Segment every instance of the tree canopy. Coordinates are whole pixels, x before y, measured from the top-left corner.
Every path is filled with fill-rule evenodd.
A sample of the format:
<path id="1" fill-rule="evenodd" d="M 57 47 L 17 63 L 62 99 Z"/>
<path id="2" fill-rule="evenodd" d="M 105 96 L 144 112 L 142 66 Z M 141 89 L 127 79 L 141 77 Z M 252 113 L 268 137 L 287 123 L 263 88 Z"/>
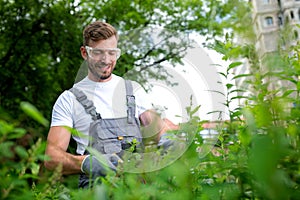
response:
<path id="1" fill-rule="evenodd" d="M 252 22 L 246 0 L 104 0 L 100 1 L 90 0 L 1 0 L 0 5 L 0 110 L 0 161 L 5 164 L 0 166 L 0 181 L 1 199 L 98 199 L 107 195 L 112 199 L 191 199 L 298 199 L 300 195 L 299 186 L 300 181 L 299 172 L 299 129 L 300 110 L 299 93 L 299 51 L 300 43 L 279 53 L 278 59 L 270 58 L 270 70 L 279 65 L 283 70 L 260 73 L 261 64 L 252 40 L 253 34 L 250 30 Z M 62 177 L 60 166 L 49 175 L 43 172 L 39 164 L 45 160 L 45 136 L 48 129 L 52 107 L 59 94 L 73 85 L 81 68 L 82 60 L 79 49 L 82 44 L 82 29 L 93 20 L 107 21 L 118 29 L 120 36 L 120 46 L 123 53 L 114 72 L 122 76 L 135 67 L 138 73 L 146 69 L 159 68 L 162 62 L 167 61 L 173 64 L 180 63 L 182 55 L 190 44 L 184 36 L 195 33 L 205 36 L 209 42 L 215 42 L 210 46 L 222 54 L 224 60 L 234 59 L 240 57 L 248 59 L 251 70 L 248 74 L 236 74 L 235 68 L 241 66 L 243 62 L 231 62 L 220 75 L 227 79 L 236 80 L 249 77 L 247 88 L 235 88 L 232 83 L 224 83 L 228 93 L 217 93 L 226 97 L 226 102 L 221 102 L 227 107 L 235 99 L 245 98 L 245 105 L 229 112 L 230 120 L 220 122 L 220 126 L 216 127 L 217 137 L 205 138 L 198 134 L 203 128 L 203 122 L 193 115 L 200 107 L 186 109 L 190 116 L 190 121 L 180 125 L 179 135 L 195 135 L 187 151 L 171 165 L 160 170 L 149 173 L 134 174 L 119 171 L 117 176 L 109 176 L 92 190 L 78 190 L 77 177 Z M 270 84 L 274 79 L 265 80 L 266 76 L 291 82 L 295 88 L 271 88 Z M 157 46 L 149 36 L 153 30 L 161 30 L 161 42 Z M 247 44 L 236 46 L 234 34 L 239 34 Z M 249 91 L 249 96 L 229 96 L 245 90 Z M 166 78 L 162 74 L 148 73 L 160 79 Z M 175 36 L 180 42 L 172 42 Z M 75 129 L 71 134 L 78 134 Z M 137 163 L 131 162 L 128 167 Z"/>
<path id="2" fill-rule="evenodd" d="M 0 71 L 1 75 L 0 100 L 1 106 L 13 116 L 18 116 L 20 101 L 27 101 L 32 103 L 48 117 L 50 117 L 51 108 L 59 93 L 72 86 L 77 72 L 82 61 L 79 49 L 82 43 L 82 28 L 93 20 L 104 20 L 115 26 L 121 35 L 131 30 L 159 26 L 175 32 L 188 33 L 195 32 L 212 36 L 223 34 L 222 19 L 229 14 L 228 4 L 223 4 L 219 1 L 186 0 L 164 1 L 117 0 L 109 1 L 71 1 L 49 0 L 45 1 L 33 0 L 5 0 L 0 2 L 0 21 L 1 25 L 0 34 Z M 131 45 L 141 45 L 141 43 L 134 43 L 130 41 L 124 41 L 130 44 L 132 49 L 136 50 L 138 54 L 129 53 L 122 55 L 115 73 L 121 75 L 133 67 L 138 59 L 145 58 L 152 56 L 153 62 L 157 64 L 165 60 L 172 60 L 176 62 L 180 62 L 178 55 L 165 53 L 164 59 L 158 57 L 158 53 L 152 50 L 152 54 L 142 48 L 135 48 Z M 180 47 L 168 47 L 174 49 Z"/>

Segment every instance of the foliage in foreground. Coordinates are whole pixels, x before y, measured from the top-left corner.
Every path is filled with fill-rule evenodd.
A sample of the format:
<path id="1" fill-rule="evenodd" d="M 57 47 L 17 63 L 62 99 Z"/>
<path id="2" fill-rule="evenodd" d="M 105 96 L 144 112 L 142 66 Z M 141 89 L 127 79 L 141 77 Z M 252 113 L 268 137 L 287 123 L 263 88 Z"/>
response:
<path id="1" fill-rule="evenodd" d="M 249 103 L 230 112 L 230 119 L 217 127 L 219 132 L 218 139 L 213 148 L 206 154 L 201 156 L 201 152 L 207 143 L 197 133 L 187 151 L 175 162 L 161 170 L 145 173 L 127 173 L 120 171 L 118 176 L 108 176 L 101 185 L 96 185 L 93 189 L 83 190 L 77 189 L 77 177 L 71 176 L 67 177 L 61 176 L 59 167 L 55 172 L 47 172 L 41 173 L 42 169 L 39 164 L 45 159 L 43 152 L 45 147 L 41 140 L 35 141 L 28 150 L 17 142 L 30 130 L 18 126 L 18 122 L 12 122 L 4 118 L 0 122 L 0 142 L 1 152 L 0 159 L 2 164 L 0 170 L 2 179 L 1 186 L 1 199 L 129 199 L 297 199 L 300 195 L 300 175 L 299 114 L 300 110 L 299 101 L 299 88 L 297 83 L 295 88 L 288 92 L 270 90 L 268 86 L 255 79 L 255 75 L 249 80 L 253 88 L 257 88 L 254 93 L 245 98 Z M 40 114 L 29 105 L 23 103 L 22 107 L 24 111 L 42 124 L 47 125 Z M 187 133 L 200 132 L 202 123 L 199 119 L 191 117 L 191 121 L 185 128 Z M 299 56 L 290 57 L 283 57 L 283 61 L 288 61 L 288 65 L 295 68 L 299 67 Z M 232 63 L 223 74 L 224 76 L 241 63 Z M 279 78 L 289 81 L 291 76 L 284 76 L 282 71 Z M 228 44 L 223 46 L 226 51 L 233 51 L 232 47 Z M 233 91 L 232 87 L 228 84 L 228 91 L 227 95 Z M 295 56 L 299 53 L 299 48 L 294 48 Z M 227 103 L 231 103 L 234 98 L 229 98 Z"/>
<path id="2" fill-rule="evenodd" d="M 252 46 L 235 47 L 231 42 L 226 40 L 224 43 L 220 42 L 216 48 L 223 54 L 225 59 L 230 59 L 235 53 L 247 58 L 253 67 L 251 73 L 234 75 L 233 79 L 248 77 L 248 84 L 246 88 L 239 88 L 235 89 L 231 83 L 225 84 L 229 93 L 223 94 L 228 98 L 224 104 L 228 107 L 234 99 L 244 98 L 245 105 L 229 112 L 229 120 L 220 125 L 217 129 L 219 134 L 213 149 L 204 155 L 200 153 L 206 148 L 207 142 L 197 135 L 183 156 L 169 166 L 157 171 L 140 174 L 125 173 L 120 172 L 118 176 L 108 176 L 102 185 L 96 185 L 92 190 L 77 190 L 77 176 L 62 176 L 59 168 L 53 172 L 44 171 L 42 165 L 43 160 L 47 159 L 44 155 L 45 143 L 41 138 L 35 139 L 29 138 L 32 134 L 40 131 L 30 128 L 8 116 L 5 111 L 0 110 L 0 162 L 0 173 L 2 180 L 0 181 L 1 199 L 125 199 L 283 199 L 298 199 L 300 195 L 300 157 L 299 130 L 300 111 L 299 92 L 300 88 L 299 79 L 300 72 L 299 59 L 299 44 L 291 49 L 293 54 L 282 52 L 280 56 L 268 58 L 270 70 L 260 71 L 258 59 Z M 39 122 L 42 126 L 47 127 L 48 123 L 34 107 L 26 103 L 21 103 L 22 109 L 29 116 Z M 232 62 L 221 75 L 227 78 L 242 63 Z M 191 118 L 189 134 L 195 130 L 200 131 L 202 122 L 198 119 Z M 270 89 L 275 79 L 289 83 L 291 87 Z M 249 96 L 243 97 L 234 94 L 244 89 L 250 90 Z M 41 60 L 48 60 L 47 56 L 37 57 Z M 67 56 L 74 59 L 76 52 Z M 35 70 L 31 66 L 30 73 Z M 43 69 L 49 65 L 42 65 Z M 33 82 L 33 86 L 39 86 Z M 54 23 L 53 19 L 48 22 Z M 55 58 L 57 53 L 53 52 Z M 19 102 L 20 98 L 15 100 Z"/>

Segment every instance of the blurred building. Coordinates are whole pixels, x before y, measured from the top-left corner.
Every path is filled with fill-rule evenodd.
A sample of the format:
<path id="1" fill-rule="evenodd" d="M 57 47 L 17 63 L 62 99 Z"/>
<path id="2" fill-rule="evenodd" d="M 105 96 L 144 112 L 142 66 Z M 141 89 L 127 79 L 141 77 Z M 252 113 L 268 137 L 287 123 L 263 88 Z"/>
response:
<path id="1" fill-rule="evenodd" d="M 285 37 L 281 37 L 284 32 L 284 28 L 288 26 L 292 26 L 292 31 L 291 33 L 295 40 L 298 40 L 299 38 L 300 31 L 296 24 L 300 24 L 300 0 L 249 0 L 252 4 L 253 8 L 253 20 L 254 30 L 256 34 L 257 39 L 256 46 L 258 53 L 262 59 L 269 53 L 277 52 L 279 46 L 280 47 L 284 48 L 284 45 L 289 41 L 283 41 Z"/>
<path id="2" fill-rule="evenodd" d="M 258 54 L 260 65 L 260 69 L 262 73 L 263 73 L 271 69 L 266 67 L 270 57 L 276 55 L 279 49 L 286 49 L 297 42 L 300 37 L 300 0 L 249 0 L 252 6 L 252 11 L 253 27 L 256 38 L 255 43 L 255 48 Z M 288 83 L 277 80 L 272 80 L 262 80 L 271 82 L 270 87 L 274 88 L 283 87 L 289 87 Z M 235 74 L 245 74 L 250 73 L 249 67 L 249 63 L 245 60 L 243 66 L 236 69 Z M 242 78 L 236 81 L 237 86 L 246 90 L 252 88 L 245 83 L 247 78 Z M 273 66 L 275 67 L 270 70 L 280 70 L 280 67 L 276 68 L 276 63 L 279 67 L 280 64 L 273 60 Z M 241 93 L 238 95 L 248 95 L 245 93 Z"/>

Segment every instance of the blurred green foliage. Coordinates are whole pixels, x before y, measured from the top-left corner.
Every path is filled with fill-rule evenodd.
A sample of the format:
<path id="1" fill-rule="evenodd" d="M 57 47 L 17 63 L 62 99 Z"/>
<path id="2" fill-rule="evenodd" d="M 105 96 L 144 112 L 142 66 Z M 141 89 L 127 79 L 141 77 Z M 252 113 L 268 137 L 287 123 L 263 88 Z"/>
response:
<path id="1" fill-rule="evenodd" d="M 222 54 L 224 60 L 247 58 L 251 66 L 249 74 L 234 74 L 234 69 L 240 66 L 240 62 L 232 61 L 220 75 L 227 79 L 224 105 L 229 108 L 229 120 L 220 123 L 217 129 L 219 133 L 214 146 L 204 155 L 200 153 L 206 148 L 205 141 L 198 133 L 203 122 L 192 114 L 200 107 L 186 108 L 191 120 L 182 127 L 185 132 L 194 136 L 190 146 L 180 158 L 170 165 L 160 170 L 140 174 L 121 172 L 116 176 L 108 176 L 101 185 L 95 185 L 93 189 L 81 190 L 77 188 L 78 176 L 62 176 L 60 166 L 53 172 L 46 171 L 41 163 L 48 158 L 44 156 L 46 133 L 48 129 L 52 105 L 59 94 L 73 85 L 81 60 L 79 50 L 81 43 L 81 31 L 85 24 L 95 19 L 107 20 L 118 28 L 121 34 L 129 30 L 156 25 L 160 25 L 169 29 L 189 33 L 193 31 L 204 34 L 211 39 L 223 33 L 224 28 L 231 28 L 234 33 L 251 41 L 253 34 L 249 29 L 249 7 L 242 1 L 209 1 L 190 0 L 178 1 L 94 1 L 76 1 L 2 0 L 0 4 L 0 72 L 1 76 L 0 99 L 0 162 L 0 183 L 1 199 L 158 199 L 296 199 L 300 199 L 300 141 L 299 62 L 299 43 L 268 57 L 266 64 L 268 70 L 262 70 L 254 46 L 249 43 L 238 45 L 233 42 L 235 35 L 225 34 L 225 38 L 215 39 L 211 47 Z M 120 60 L 120 66 L 116 72 L 121 75 L 131 68 L 146 50 L 142 48 L 137 57 L 127 54 Z M 247 87 L 236 88 L 228 79 L 238 80 L 240 78 L 246 78 Z M 291 84 L 289 88 L 272 88 L 275 79 Z M 244 100 L 244 104 L 232 110 L 230 106 L 235 99 Z M 248 96 L 239 95 L 247 89 Z M 174 56 L 167 59 L 181 60 Z M 154 51 L 153 58 L 160 53 Z"/>

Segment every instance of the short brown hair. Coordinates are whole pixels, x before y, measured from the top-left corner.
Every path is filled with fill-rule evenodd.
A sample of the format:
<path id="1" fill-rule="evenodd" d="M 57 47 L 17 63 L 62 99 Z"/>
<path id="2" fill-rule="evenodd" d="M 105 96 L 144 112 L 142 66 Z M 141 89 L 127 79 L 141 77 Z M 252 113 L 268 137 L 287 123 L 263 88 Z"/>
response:
<path id="1" fill-rule="evenodd" d="M 118 39 L 118 35 L 116 29 L 111 25 L 107 23 L 100 21 L 96 21 L 92 23 L 88 25 L 87 25 L 83 31 L 83 44 L 84 46 L 88 46 L 91 41 L 92 41 L 96 42 L 100 40 L 104 40 L 114 36 Z"/>

